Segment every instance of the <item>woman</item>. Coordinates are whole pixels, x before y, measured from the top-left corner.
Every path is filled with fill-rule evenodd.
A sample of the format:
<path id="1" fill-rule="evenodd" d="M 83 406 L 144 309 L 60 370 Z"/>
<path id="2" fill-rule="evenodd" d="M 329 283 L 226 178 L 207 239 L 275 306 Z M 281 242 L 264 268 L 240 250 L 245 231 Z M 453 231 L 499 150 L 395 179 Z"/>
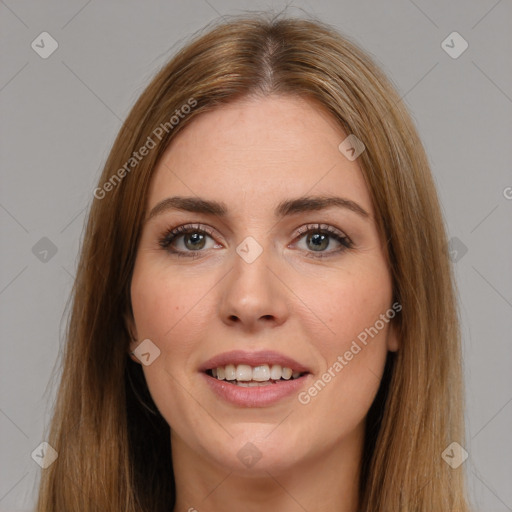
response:
<path id="1" fill-rule="evenodd" d="M 463 446 L 461 364 L 453 280 L 449 264 L 443 222 L 426 155 L 414 127 L 395 90 L 367 55 L 323 23 L 254 16 L 233 19 L 210 30 L 184 48 L 161 70 L 136 103 L 118 135 L 94 195 L 74 290 L 62 379 L 48 441 L 59 456 L 42 474 L 38 511 L 193 511 L 241 510 L 407 512 L 467 511 L 462 466 L 449 465 L 441 455 L 453 441 Z"/>

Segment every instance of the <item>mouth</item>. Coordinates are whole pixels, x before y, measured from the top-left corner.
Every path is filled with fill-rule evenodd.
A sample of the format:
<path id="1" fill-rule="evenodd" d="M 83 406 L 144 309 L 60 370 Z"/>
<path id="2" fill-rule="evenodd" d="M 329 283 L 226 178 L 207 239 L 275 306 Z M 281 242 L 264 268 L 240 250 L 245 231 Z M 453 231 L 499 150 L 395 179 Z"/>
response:
<path id="1" fill-rule="evenodd" d="M 296 380 L 307 374 L 307 372 L 294 371 L 292 368 L 271 363 L 254 366 L 246 364 L 236 364 L 233 363 L 205 370 L 207 375 L 220 381 L 224 381 L 231 384 L 243 387 L 254 387 L 274 385 L 282 381 Z"/>
<path id="2" fill-rule="evenodd" d="M 260 407 L 272 405 L 280 400 L 297 392 L 304 384 L 311 371 L 304 365 L 285 355 L 272 351 L 249 352 L 241 351 L 232 351 L 215 357 L 207 361 L 200 367 L 200 371 L 204 376 L 208 385 L 220 398 L 240 407 Z"/>

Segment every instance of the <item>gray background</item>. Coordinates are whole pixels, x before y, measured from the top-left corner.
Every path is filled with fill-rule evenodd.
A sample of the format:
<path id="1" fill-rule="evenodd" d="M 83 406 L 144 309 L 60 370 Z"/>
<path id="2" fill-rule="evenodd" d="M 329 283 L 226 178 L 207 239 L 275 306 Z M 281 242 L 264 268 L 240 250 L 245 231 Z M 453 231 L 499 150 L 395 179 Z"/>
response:
<path id="1" fill-rule="evenodd" d="M 1 46 L 0 110 L 2 182 L 0 197 L 1 252 L 0 271 L 1 350 L 0 365 L 0 511 L 29 511 L 33 508 L 40 469 L 30 454 L 42 442 L 56 390 L 57 359 L 60 353 L 65 323 L 64 308 L 71 289 L 83 225 L 100 172 L 122 120 L 151 77 L 189 35 L 218 16 L 271 7 L 280 11 L 285 2 L 217 0 L 161 1 L 113 1 L 85 0 L 36 2 L 0 0 Z M 512 188 L 512 77 L 512 2 L 508 0 L 453 1 L 399 0 L 387 1 L 318 1 L 288 2 L 290 14 L 301 15 L 300 8 L 330 23 L 370 52 L 395 84 L 414 117 L 430 159 L 444 209 L 455 257 L 463 332 L 467 404 L 468 459 L 464 464 L 468 475 L 471 495 L 477 509 L 486 512 L 512 511 L 512 450 L 510 440 L 512 421 L 512 382 L 510 336 L 512 329 Z M 467 50 L 454 60 L 442 49 L 441 42 L 455 30 L 470 44 Z M 60 47 L 44 60 L 30 46 L 43 30 L 50 33 Z M 58 251 L 43 253 L 49 241 L 38 242 L 46 236 Z"/>

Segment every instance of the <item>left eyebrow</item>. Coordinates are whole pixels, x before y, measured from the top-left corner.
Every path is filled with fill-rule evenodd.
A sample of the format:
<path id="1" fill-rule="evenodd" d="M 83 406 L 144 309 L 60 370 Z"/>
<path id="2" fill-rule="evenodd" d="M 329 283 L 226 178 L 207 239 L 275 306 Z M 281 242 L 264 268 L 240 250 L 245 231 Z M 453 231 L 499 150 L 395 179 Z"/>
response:
<path id="1" fill-rule="evenodd" d="M 357 203 L 349 199 L 333 196 L 307 196 L 301 198 L 283 201 L 277 207 L 275 212 L 276 216 L 282 217 L 302 212 L 315 211 L 326 209 L 330 207 L 336 207 L 350 210 L 365 218 L 369 217 L 368 212 Z"/>
<path id="2" fill-rule="evenodd" d="M 359 215 L 364 218 L 370 218 L 368 212 L 357 203 L 349 199 L 333 196 L 307 196 L 300 198 L 282 201 L 277 206 L 274 213 L 276 217 L 283 217 L 305 212 L 322 210 L 332 207 L 347 209 Z M 177 196 L 167 198 L 158 203 L 151 211 L 147 217 L 145 222 L 147 222 L 152 218 L 169 210 L 177 210 L 214 215 L 220 217 L 226 217 L 228 213 L 228 209 L 225 203 L 218 202 L 196 197 L 184 197 Z"/>

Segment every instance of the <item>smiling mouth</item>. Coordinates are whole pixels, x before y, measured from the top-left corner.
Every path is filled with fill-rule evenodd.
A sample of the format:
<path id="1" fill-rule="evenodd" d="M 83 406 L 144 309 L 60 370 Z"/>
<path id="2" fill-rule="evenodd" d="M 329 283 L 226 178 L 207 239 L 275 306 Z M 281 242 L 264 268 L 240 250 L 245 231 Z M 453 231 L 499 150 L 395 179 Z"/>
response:
<path id="1" fill-rule="evenodd" d="M 264 364 L 255 366 L 251 366 L 246 364 L 229 364 L 205 370 L 207 375 L 218 380 L 242 387 L 258 387 L 262 386 L 275 385 L 280 382 L 296 380 L 308 374 L 308 372 L 303 372 L 295 371 L 291 368 L 282 366 L 278 364 Z"/>

